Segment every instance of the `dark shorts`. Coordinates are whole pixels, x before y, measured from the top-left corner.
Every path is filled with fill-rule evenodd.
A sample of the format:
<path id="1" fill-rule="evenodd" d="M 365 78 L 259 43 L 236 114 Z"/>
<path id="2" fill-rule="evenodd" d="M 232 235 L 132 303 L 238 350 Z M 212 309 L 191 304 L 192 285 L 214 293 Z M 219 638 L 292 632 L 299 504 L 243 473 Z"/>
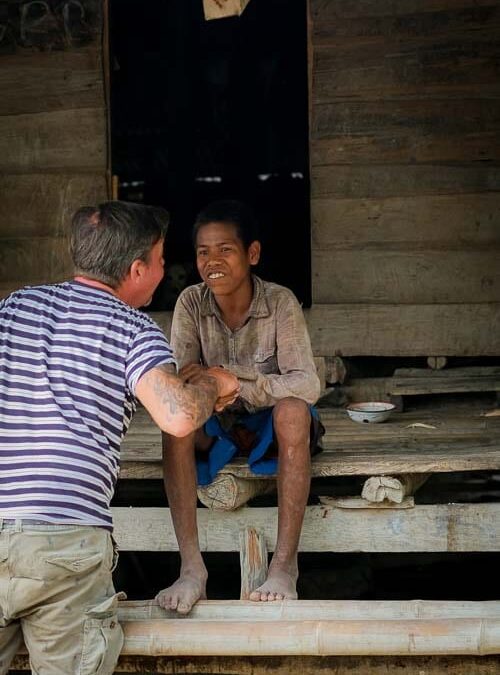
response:
<path id="1" fill-rule="evenodd" d="M 277 473 L 277 464 L 278 450 L 273 425 L 273 408 L 268 408 L 254 413 L 240 413 L 229 418 L 223 415 L 214 415 L 204 424 L 204 430 L 207 435 L 216 439 L 208 452 L 197 453 L 197 476 L 199 485 L 206 485 L 212 482 L 219 470 L 235 457 L 242 456 L 247 457 L 249 466 L 253 473 L 263 475 L 271 475 Z M 311 417 L 310 438 L 311 457 L 321 451 L 321 439 L 325 431 L 317 410 L 314 406 L 310 406 Z"/>

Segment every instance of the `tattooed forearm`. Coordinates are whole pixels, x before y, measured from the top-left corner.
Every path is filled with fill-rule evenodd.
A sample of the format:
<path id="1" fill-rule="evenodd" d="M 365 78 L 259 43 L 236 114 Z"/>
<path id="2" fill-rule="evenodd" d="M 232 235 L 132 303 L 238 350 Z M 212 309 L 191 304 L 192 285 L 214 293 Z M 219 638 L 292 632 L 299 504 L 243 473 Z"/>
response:
<path id="1" fill-rule="evenodd" d="M 146 373 L 138 384 L 137 395 L 151 414 L 159 426 L 166 432 L 176 433 L 169 428 L 175 429 L 178 424 L 182 425 L 182 431 L 187 433 L 200 427 L 208 418 L 212 412 L 218 396 L 218 388 L 216 379 L 209 375 L 202 374 L 197 380 L 196 385 L 184 383 L 174 374 L 170 366 L 159 366 Z"/>

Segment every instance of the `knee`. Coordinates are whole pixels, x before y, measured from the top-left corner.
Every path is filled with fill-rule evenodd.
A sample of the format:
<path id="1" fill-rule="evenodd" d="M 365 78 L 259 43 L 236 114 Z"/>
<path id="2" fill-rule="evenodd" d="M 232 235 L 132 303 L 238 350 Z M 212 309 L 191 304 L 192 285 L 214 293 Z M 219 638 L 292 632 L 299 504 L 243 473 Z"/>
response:
<path id="1" fill-rule="evenodd" d="M 275 432 L 279 435 L 289 435 L 309 437 L 310 422 L 311 418 L 309 407 L 307 403 L 299 398 L 289 397 L 279 401 L 274 408 L 273 413 L 273 420 Z"/>

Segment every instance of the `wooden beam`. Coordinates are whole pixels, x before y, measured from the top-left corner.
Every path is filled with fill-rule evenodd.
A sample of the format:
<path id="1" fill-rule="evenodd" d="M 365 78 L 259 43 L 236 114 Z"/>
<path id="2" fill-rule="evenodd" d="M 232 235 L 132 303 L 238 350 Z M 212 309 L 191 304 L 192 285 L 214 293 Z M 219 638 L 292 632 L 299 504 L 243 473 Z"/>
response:
<path id="1" fill-rule="evenodd" d="M 0 101 L 0 115 L 7 115 L 46 112 L 63 109 L 96 108 L 101 107 L 104 99 L 100 47 L 96 43 L 89 46 L 62 51 L 18 50 L 13 54 L 0 56 L 0 90 L 2 94 Z"/>
<path id="2" fill-rule="evenodd" d="M 386 675 L 442 675 L 500 675 L 500 661 L 497 656 L 417 656 L 347 656 L 315 657 L 311 656 L 275 657 L 258 656 L 228 657 L 182 657 L 171 655 L 162 657 L 134 656 L 121 656 L 115 673 L 154 673 L 169 675 L 232 675 L 315 675 L 319 673 L 333 673 L 337 675 Z M 30 671 L 27 656 L 16 657 L 13 668 Z"/>
<path id="3" fill-rule="evenodd" d="M 481 408 L 470 412 L 466 415 L 435 409 L 426 412 L 419 410 L 394 415 L 389 422 L 377 425 L 360 425 L 351 421 L 344 410 L 323 408 L 320 412 L 326 431 L 323 441 L 324 451 L 312 459 L 312 477 L 346 475 L 388 475 L 414 473 L 484 470 L 496 470 L 500 463 L 500 419 L 496 417 L 485 417 Z M 121 478 L 161 478 L 161 434 L 144 410 L 139 409 L 122 446 Z M 252 473 L 245 459 L 236 459 L 222 469 L 221 474 L 231 474 L 235 477 L 260 481 L 274 479 L 273 475 L 265 477 Z"/>
<path id="4" fill-rule="evenodd" d="M 210 509 L 223 511 L 234 510 L 240 507 L 256 496 L 275 491 L 276 488 L 273 482 L 267 479 L 257 480 L 252 480 L 238 477 L 230 473 L 223 473 L 217 475 L 211 483 L 203 486 L 198 486 L 197 491 L 198 498 L 203 505 Z"/>
<path id="5" fill-rule="evenodd" d="M 240 600 L 248 600 L 251 592 L 264 583 L 267 577 L 268 567 L 268 553 L 266 544 L 263 535 L 252 527 L 247 527 L 240 532 L 240 559 L 241 583 Z"/>
<path id="6" fill-rule="evenodd" d="M 339 355 L 348 356 L 426 356 L 430 353 L 440 354 L 444 356 L 497 356 L 500 352 L 500 302 L 462 304 L 315 304 L 305 312 L 314 353 L 329 356 Z"/>
<path id="7" fill-rule="evenodd" d="M 82 206 L 94 205 L 107 199 L 105 172 L 98 173 L 74 172 L 54 173 L 0 174 L 0 189 L 2 209 L 2 219 L 0 233 L 1 239 L 26 238 L 52 236 L 62 236 L 69 231 L 70 220 L 75 211 Z M 23 270 L 24 276 L 31 273 L 27 270 Z"/>
<path id="8" fill-rule="evenodd" d="M 359 247 L 369 245 L 389 243 L 393 246 L 399 243 L 401 247 L 414 248 L 425 245 L 429 248 L 445 251 L 464 250 L 468 247 L 485 250 L 489 244 L 496 245 L 500 242 L 500 192 L 444 195 L 422 195 L 363 198 L 328 198 L 313 199 L 311 203 L 312 225 L 312 248 L 334 247 L 341 242 L 344 247 Z M 435 222 L 440 221 L 440 228 L 436 227 Z"/>
<path id="9" fill-rule="evenodd" d="M 417 505 L 412 509 L 345 509 L 326 506 L 307 506 L 299 550 L 309 552 L 349 552 L 358 551 L 381 552 L 401 552 L 500 551 L 500 504 L 476 504 Z M 234 512 L 214 512 L 208 509 L 198 509 L 198 525 L 201 551 L 238 551 L 240 547 L 240 530 L 250 526 L 262 531 L 268 550 L 274 550 L 277 525 L 277 508 L 243 508 Z M 178 548 L 168 508 L 126 508 L 118 507 L 113 509 L 116 539 L 121 550 L 140 551 L 174 551 Z"/>
<path id="10" fill-rule="evenodd" d="M 479 300 L 485 303 L 498 301 L 500 297 L 500 241 L 491 243 L 482 250 L 436 250 L 427 245 L 422 248 L 414 245 L 393 244 L 389 242 L 360 245 L 355 249 L 340 245 L 330 248 L 312 249 L 313 291 L 314 301 L 318 303 L 375 303 L 396 304 L 473 303 Z M 474 327 L 468 326 L 471 333 Z"/>
<path id="11" fill-rule="evenodd" d="M 39 170 L 47 171 L 64 169 L 104 171 L 107 160 L 103 140 L 106 136 L 106 113 L 104 108 L 91 108 L 87 109 L 53 111 L 47 113 L 8 115 L 0 116 L 0 172 L 35 172 Z"/>
<path id="12" fill-rule="evenodd" d="M 440 393 L 467 392 L 479 392 L 500 391 L 500 367 L 474 367 L 452 368 L 445 370 L 431 370 L 423 368 L 403 368 L 395 370 L 391 387 L 391 394 L 398 395 L 410 395 Z"/>

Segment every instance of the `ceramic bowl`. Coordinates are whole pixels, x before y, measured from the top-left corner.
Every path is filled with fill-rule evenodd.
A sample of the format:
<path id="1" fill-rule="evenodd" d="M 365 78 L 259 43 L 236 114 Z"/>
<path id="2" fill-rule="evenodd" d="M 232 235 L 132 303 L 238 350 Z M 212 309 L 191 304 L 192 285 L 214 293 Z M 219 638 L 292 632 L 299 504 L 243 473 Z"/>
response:
<path id="1" fill-rule="evenodd" d="M 372 402 L 361 402 L 349 404 L 346 408 L 348 414 L 351 419 L 357 422 L 364 423 L 377 423 L 385 421 L 391 414 L 394 410 L 396 406 L 388 402 L 382 402 L 374 401 Z"/>

